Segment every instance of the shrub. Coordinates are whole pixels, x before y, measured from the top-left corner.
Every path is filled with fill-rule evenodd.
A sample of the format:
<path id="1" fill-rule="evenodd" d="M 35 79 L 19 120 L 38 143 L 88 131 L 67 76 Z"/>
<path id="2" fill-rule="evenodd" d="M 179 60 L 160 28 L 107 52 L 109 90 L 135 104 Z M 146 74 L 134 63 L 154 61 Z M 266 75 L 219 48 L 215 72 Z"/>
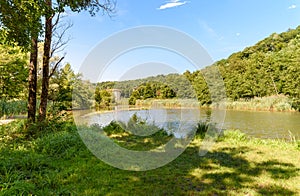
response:
<path id="1" fill-rule="evenodd" d="M 205 136 L 205 134 L 206 134 L 209 127 L 209 123 L 208 123 L 204 121 L 201 121 L 197 123 L 196 132 L 196 136 L 199 136 L 202 140 Z"/>

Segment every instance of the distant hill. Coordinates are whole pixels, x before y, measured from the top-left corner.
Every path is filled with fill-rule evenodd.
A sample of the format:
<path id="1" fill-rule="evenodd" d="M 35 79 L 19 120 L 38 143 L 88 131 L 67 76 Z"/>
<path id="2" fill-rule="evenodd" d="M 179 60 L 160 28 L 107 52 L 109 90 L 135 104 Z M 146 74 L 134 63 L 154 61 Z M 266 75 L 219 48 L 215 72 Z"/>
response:
<path id="1" fill-rule="evenodd" d="M 293 102 L 295 108 L 300 109 L 300 26 L 295 29 L 290 29 L 287 31 L 279 34 L 275 33 L 264 39 L 253 46 L 246 48 L 242 51 L 232 54 L 229 58 L 218 61 L 205 69 L 192 72 L 187 71 L 183 74 L 170 74 L 166 76 L 162 75 L 136 80 L 117 82 L 106 82 L 97 84 L 101 88 L 118 88 L 122 90 L 122 96 L 129 98 L 131 93 L 141 84 L 151 81 L 157 81 L 165 83 L 173 89 L 178 97 L 185 98 L 190 98 L 197 97 L 201 104 L 210 104 L 211 102 L 209 91 L 201 72 L 208 70 L 215 66 L 218 67 L 223 78 L 226 89 L 226 93 L 228 98 L 234 101 L 242 99 L 251 99 L 257 97 L 263 97 L 275 95 L 283 95 L 289 97 Z"/>
<path id="2" fill-rule="evenodd" d="M 243 51 L 232 54 L 228 59 L 222 60 L 215 63 L 219 68 L 226 84 L 227 96 L 233 99 L 246 98 L 261 97 L 281 94 L 297 98 L 300 98 L 300 26 L 295 29 L 291 29 L 286 32 L 280 34 L 274 33 L 265 39 L 250 47 L 245 48 Z"/>

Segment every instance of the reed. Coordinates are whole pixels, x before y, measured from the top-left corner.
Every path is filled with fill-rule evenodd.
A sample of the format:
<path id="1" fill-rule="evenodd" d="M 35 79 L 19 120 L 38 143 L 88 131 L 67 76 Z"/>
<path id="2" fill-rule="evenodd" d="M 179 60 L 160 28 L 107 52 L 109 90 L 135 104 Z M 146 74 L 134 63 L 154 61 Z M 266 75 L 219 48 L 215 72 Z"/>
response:
<path id="1" fill-rule="evenodd" d="M 288 97 L 281 95 L 277 96 L 261 97 L 263 98 L 256 97 L 252 99 L 241 99 L 236 101 L 228 100 L 227 99 L 226 105 L 227 109 L 238 110 L 247 110 L 268 111 L 296 111 L 293 107 L 292 100 Z"/>
<path id="2" fill-rule="evenodd" d="M 21 115 L 26 113 L 27 111 L 27 102 L 23 100 L 14 100 L 8 101 L 4 100 L 0 100 L 0 118 L 6 119 L 7 117 L 11 117 L 15 115 Z"/>

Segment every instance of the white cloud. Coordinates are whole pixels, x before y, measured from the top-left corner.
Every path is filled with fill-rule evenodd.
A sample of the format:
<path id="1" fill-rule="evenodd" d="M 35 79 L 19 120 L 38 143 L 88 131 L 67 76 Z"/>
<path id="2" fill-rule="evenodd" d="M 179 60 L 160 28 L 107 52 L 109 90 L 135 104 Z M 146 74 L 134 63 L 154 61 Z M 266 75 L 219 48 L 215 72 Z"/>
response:
<path id="1" fill-rule="evenodd" d="M 294 9 L 298 6 L 294 5 L 292 5 L 287 8 L 289 9 Z"/>
<path id="2" fill-rule="evenodd" d="M 240 33 L 236 33 L 236 36 L 240 36 Z"/>
<path id="3" fill-rule="evenodd" d="M 159 8 L 156 9 L 161 10 L 170 8 L 184 5 L 184 4 L 188 3 L 187 1 L 175 0 L 169 0 L 171 1 L 167 2 L 159 7 Z"/>

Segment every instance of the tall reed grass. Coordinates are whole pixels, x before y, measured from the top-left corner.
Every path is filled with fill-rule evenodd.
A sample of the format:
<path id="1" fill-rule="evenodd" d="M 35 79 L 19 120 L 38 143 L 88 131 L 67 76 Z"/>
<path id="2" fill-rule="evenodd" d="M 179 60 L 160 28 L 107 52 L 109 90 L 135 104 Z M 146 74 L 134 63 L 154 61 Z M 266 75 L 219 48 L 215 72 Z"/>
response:
<path id="1" fill-rule="evenodd" d="M 141 107 L 161 107 L 170 108 L 187 107 L 199 107 L 200 105 L 198 101 L 191 99 L 147 99 L 145 100 L 136 100 L 136 106 Z"/>
<path id="2" fill-rule="evenodd" d="M 11 116 L 25 114 L 27 111 L 27 101 L 21 100 L 12 100 L 8 101 L 6 100 L 0 100 L 0 118 L 4 118 L 4 119 Z"/>
<path id="3" fill-rule="evenodd" d="M 250 99 L 246 100 L 247 99 L 243 99 L 236 101 L 227 100 L 226 105 L 227 109 L 238 110 L 247 110 L 268 111 L 295 111 L 295 110 L 292 105 L 292 102 L 290 98 L 282 95 L 278 95 L 280 96 L 273 96 L 258 98 L 260 97 L 255 97 L 254 99 Z"/>

